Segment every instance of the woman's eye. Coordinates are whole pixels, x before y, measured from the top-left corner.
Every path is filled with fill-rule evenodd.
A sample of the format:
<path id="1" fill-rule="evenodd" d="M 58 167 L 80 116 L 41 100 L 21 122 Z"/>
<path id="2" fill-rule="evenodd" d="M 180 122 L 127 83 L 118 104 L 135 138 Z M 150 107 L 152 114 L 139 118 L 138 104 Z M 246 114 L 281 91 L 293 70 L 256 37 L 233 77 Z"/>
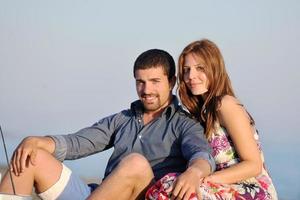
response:
<path id="1" fill-rule="evenodd" d="M 197 66 L 196 70 L 197 68 L 197 71 L 205 71 L 204 67 L 200 66 Z"/>
<path id="2" fill-rule="evenodd" d="M 184 69 L 183 67 L 183 72 L 185 73 L 189 72 L 189 68 L 185 67 Z"/>

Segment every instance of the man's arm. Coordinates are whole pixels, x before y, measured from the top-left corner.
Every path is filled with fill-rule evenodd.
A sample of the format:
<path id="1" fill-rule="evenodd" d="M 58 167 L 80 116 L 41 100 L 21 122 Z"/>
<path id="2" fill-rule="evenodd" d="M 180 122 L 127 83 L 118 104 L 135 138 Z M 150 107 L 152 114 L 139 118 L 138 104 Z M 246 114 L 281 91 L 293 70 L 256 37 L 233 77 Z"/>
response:
<path id="1" fill-rule="evenodd" d="M 208 142 L 204 135 L 204 130 L 200 123 L 191 119 L 185 121 L 188 122 L 181 126 L 181 149 L 184 157 L 189 163 L 194 160 L 197 159 L 201 159 L 206 160 L 210 165 L 212 173 L 214 170 L 215 172 L 216 165 L 215 167 L 215 162 L 214 158 L 211 153 L 212 153 L 212 150 L 208 143 Z"/>
<path id="2" fill-rule="evenodd" d="M 114 144 L 114 135 L 122 124 L 124 124 L 127 119 L 128 121 L 128 115 L 126 110 L 121 112 L 104 118 L 99 121 L 90 127 L 84 128 L 75 133 L 64 135 L 53 135 L 49 136 L 55 141 L 55 150 L 53 154 L 55 158 L 61 161 L 66 160 L 72 160 L 77 159 L 88 156 L 112 147 Z"/>
<path id="3" fill-rule="evenodd" d="M 42 149 L 50 153 L 57 159 L 61 161 L 65 159 L 75 159 L 89 155 L 100 151 L 106 148 L 110 145 L 111 141 L 111 137 L 113 133 L 116 128 L 124 118 L 121 112 L 120 113 L 104 118 L 92 126 L 81 130 L 75 133 L 67 135 L 53 135 L 42 137 L 35 136 L 33 137 L 28 137 L 23 140 L 16 149 L 12 158 L 11 163 L 13 171 L 18 175 L 25 170 L 26 166 L 26 162 L 30 161 L 34 166 L 35 162 L 35 159 L 38 149 Z"/>
<path id="4" fill-rule="evenodd" d="M 195 121 L 191 119 L 187 119 L 185 124 L 181 128 L 181 148 L 183 155 L 189 162 L 188 166 L 185 172 L 180 175 L 175 182 L 173 186 L 172 195 L 174 199 L 181 199 L 188 200 L 191 194 L 195 193 L 198 197 L 198 199 L 200 198 L 199 187 L 203 180 L 203 178 L 207 176 L 215 170 L 215 162 L 213 157 L 211 154 L 212 151 L 205 137 L 203 128 L 200 123 Z"/>

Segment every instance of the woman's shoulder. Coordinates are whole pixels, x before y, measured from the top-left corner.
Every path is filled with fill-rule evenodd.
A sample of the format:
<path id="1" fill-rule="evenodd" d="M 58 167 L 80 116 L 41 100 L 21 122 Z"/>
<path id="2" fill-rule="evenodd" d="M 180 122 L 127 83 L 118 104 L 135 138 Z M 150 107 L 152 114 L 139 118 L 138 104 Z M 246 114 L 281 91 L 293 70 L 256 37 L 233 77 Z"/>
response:
<path id="1" fill-rule="evenodd" d="M 226 95 L 222 97 L 220 104 L 219 110 L 222 110 L 230 108 L 234 106 L 242 106 L 241 102 L 235 97 L 230 95 Z"/>
<path id="2" fill-rule="evenodd" d="M 221 125 L 224 125 L 224 121 L 228 121 L 228 119 L 240 118 L 247 117 L 247 113 L 245 110 L 245 109 L 241 103 L 236 97 L 229 95 L 225 95 L 221 100 L 221 102 L 218 111 L 218 117 L 220 121 L 219 121 Z"/>

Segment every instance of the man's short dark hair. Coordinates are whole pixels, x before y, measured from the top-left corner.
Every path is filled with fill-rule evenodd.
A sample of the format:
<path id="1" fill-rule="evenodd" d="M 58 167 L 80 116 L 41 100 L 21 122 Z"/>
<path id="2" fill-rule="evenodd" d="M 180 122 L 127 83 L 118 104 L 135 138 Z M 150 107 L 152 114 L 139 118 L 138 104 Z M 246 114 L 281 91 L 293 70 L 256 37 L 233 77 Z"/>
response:
<path id="1" fill-rule="evenodd" d="M 173 57 L 167 52 L 163 50 L 157 49 L 151 49 L 144 52 L 138 56 L 134 64 L 134 68 L 133 72 L 135 78 L 135 71 L 137 70 L 144 69 L 148 69 L 158 67 L 162 67 L 164 71 L 168 77 L 168 80 L 171 81 L 175 75 L 175 63 Z"/>

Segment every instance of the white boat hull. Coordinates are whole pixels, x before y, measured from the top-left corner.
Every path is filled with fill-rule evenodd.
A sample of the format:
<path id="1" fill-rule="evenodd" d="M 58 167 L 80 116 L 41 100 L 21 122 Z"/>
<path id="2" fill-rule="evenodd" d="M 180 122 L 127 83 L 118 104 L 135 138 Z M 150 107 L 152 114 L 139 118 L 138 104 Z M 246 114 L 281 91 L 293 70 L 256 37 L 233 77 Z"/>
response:
<path id="1" fill-rule="evenodd" d="M 18 195 L 2 194 L 0 192 L 0 200 L 32 200 L 32 197 L 30 196 L 22 196 Z"/>

